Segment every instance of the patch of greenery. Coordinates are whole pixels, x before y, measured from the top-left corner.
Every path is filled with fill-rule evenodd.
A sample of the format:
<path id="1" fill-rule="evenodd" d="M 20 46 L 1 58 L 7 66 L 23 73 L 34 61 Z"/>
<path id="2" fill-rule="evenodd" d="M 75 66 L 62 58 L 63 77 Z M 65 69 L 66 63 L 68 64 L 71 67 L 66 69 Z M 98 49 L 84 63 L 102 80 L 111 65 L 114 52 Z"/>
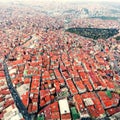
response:
<path id="1" fill-rule="evenodd" d="M 120 36 L 118 36 L 114 38 L 117 40 L 120 40 Z"/>
<path id="2" fill-rule="evenodd" d="M 37 120 L 45 120 L 45 119 L 43 115 L 42 115 L 38 117 L 37 116 Z"/>
<path id="3" fill-rule="evenodd" d="M 64 13 L 68 13 L 77 12 L 76 10 L 72 9 L 64 11 Z"/>
<path id="4" fill-rule="evenodd" d="M 104 20 L 118 20 L 120 18 L 116 17 L 106 16 L 97 16 L 95 17 L 90 17 L 93 18 L 98 18 Z"/>
<path id="5" fill-rule="evenodd" d="M 81 36 L 91 38 L 96 40 L 99 39 L 108 39 L 108 38 L 113 36 L 117 34 L 118 32 L 118 30 L 116 29 L 108 29 L 94 28 L 70 28 L 65 31 L 68 32 L 69 32 L 77 34 Z"/>

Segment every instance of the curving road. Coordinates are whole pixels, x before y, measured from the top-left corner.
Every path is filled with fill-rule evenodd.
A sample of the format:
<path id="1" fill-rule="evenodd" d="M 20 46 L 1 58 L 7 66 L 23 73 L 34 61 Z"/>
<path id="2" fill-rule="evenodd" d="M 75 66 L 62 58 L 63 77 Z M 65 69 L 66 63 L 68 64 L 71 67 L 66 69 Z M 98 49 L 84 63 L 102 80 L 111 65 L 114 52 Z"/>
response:
<path id="1" fill-rule="evenodd" d="M 17 107 L 19 111 L 23 116 L 25 120 L 32 120 L 33 116 L 34 115 L 29 114 L 26 107 L 24 106 L 16 90 L 13 86 L 12 81 L 11 83 L 11 78 L 9 74 L 8 68 L 6 63 L 4 59 L 3 63 L 4 71 L 6 79 L 7 84 L 11 94 Z"/>
<path id="2" fill-rule="evenodd" d="M 4 72 L 6 79 L 7 84 L 11 94 L 17 107 L 19 111 L 23 116 L 25 120 L 33 120 L 35 116 L 34 114 L 29 114 L 26 107 L 25 107 L 20 98 L 17 91 L 16 90 L 13 86 L 10 75 L 9 74 L 8 67 L 6 63 L 6 61 L 9 57 L 9 54 L 14 51 L 14 49 L 18 46 L 15 46 L 8 54 L 4 59 L 2 62 L 4 68 Z M 21 45 L 23 45 L 27 42 L 32 39 L 33 35 L 32 37 L 31 35 L 29 39 L 25 39 L 25 43 L 24 41 Z"/>

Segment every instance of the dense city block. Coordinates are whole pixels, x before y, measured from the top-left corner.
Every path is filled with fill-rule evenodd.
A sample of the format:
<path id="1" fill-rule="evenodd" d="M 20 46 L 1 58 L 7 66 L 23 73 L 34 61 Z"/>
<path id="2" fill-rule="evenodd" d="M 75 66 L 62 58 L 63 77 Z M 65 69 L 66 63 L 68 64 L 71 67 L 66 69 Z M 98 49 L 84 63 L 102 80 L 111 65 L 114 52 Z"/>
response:
<path id="1" fill-rule="evenodd" d="M 4 2 L 0 4 L 0 56 L 0 120 L 120 120 L 120 44 L 119 40 L 120 33 L 119 12 L 114 13 L 106 11 L 106 5 L 100 3 L 92 6 L 84 3 L 59 2 L 54 0 L 49 2 L 38 0 L 36 4 L 33 0 L 30 0 L 29 3 L 17 1 L 5 3 Z M 112 17 L 116 17 L 119 19 L 110 19 L 104 20 L 96 17 L 105 16 L 105 14 Z M 107 9 L 109 10 L 113 9 L 119 11 L 117 5 Z"/>

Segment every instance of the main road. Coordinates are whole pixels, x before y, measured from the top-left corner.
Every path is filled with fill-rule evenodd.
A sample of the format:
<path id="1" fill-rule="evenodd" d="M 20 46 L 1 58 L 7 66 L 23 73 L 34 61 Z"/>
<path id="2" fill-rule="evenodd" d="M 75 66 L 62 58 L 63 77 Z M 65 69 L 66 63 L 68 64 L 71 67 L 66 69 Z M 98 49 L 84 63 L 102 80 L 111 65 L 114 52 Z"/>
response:
<path id="1" fill-rule="evenodd" d="M 35 115 L 33 114 L 29 114 L 27 110 L 27 109 L 22 102 L 22 100 L 21 100 L 19 95 L 18 94 L 18 93 L 14 87 L 12 83 L 11 78 L 9 74 L 8 67 L 6 63 L 6 62 L 9 57 L 9 55 L 10 53 L 5 57 L 5 58 L 2 63 L 3 63 L 5 78 L 6 76 L 6 81 L 11 94 L 17 107 L 19 111 L 23 116 L 25 120 L 33 120 Z M 26 40 L 25 41 L 23 44 L 20 45 L 24 45 L 27 41 L 31 40 L 32 36 L 30 36 L 30 38 Z M 9 52 L 13 52 L 14 50 L 17 46 L 13 48 L 13 49 Z"/>
<path id="2" fill-rule="evenodd" d="M 4 71 L 5 75 L 7 84 L 11 94 L 17 107 L 19 111 L 23 116 L 25 120 L 32 120 L 33 116 L 34 115 L 29 114 L 26 107 L 24 106 L 21 100 L 19 95 L 18 94 L 18 93 L 14 87 L 13 86 L 10 75 L 9 74 L 8 68 L 6 63 L 4 60 L 3 62 Z"/>

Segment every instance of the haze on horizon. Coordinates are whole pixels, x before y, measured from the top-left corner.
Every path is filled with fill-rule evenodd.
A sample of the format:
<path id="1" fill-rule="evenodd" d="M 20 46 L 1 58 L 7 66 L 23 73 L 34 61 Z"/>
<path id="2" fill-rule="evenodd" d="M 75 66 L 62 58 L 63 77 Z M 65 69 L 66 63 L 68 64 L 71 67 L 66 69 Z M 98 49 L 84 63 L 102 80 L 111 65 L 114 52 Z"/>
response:
<path id="1" fill-rule="evenodd" d="M 120 0 L 44 0 L 44 2 L 112 2 L 116 3 L 117 1 L 117 3 L 120 2 Z M 41 1 L 39 2 L 43 2 L 43 0 L 0 0 L 0 2 L 6 3 L 9 2 L 7 3 L 14 2 L 24 2 L 22 3 L 26 2 L 24 3 L 28 2 L 26 3 L 32 2 L 36 2 L 34 1 L 38 2 Z"/>

